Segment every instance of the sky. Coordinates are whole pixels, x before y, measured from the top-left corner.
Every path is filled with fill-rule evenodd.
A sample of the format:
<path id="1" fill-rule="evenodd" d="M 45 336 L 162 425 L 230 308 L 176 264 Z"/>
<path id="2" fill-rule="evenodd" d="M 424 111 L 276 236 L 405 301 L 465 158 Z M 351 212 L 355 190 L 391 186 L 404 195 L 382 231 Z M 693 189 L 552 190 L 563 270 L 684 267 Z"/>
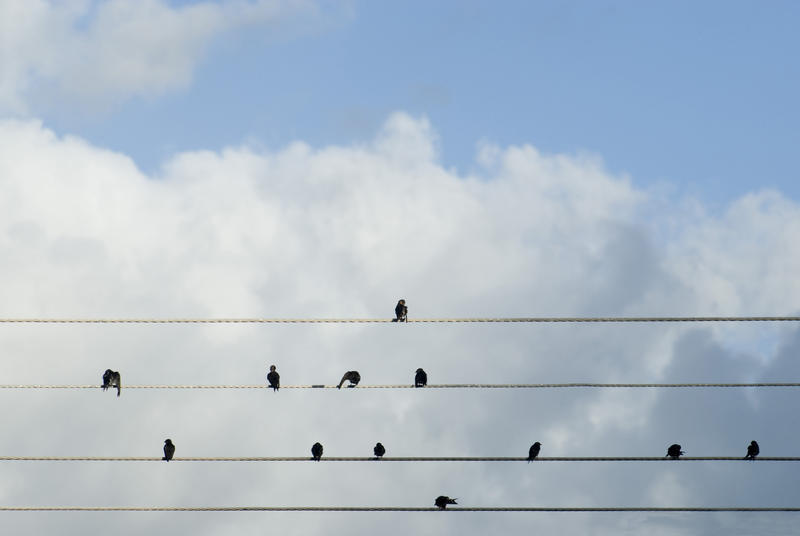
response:
<path id="1" fill-rule="evenodd" d="M 166 2 L 0 0 L 0 305 L 0 318 L 249 317 L 391 317 L 397 298 L 406 298 L 410 318 L 546 316 L 797 316 L 800 204 L 795 167 L 799 113 L 798 4 L 791 2 L 410 2 L 251 0 Z M 543 443 L 541 456 L 661 456 L 676 442 L 691 456 L 742 456 L 755 438 L 764 456 L 796 456 L 795 389 L 291 390 L 126 390 L 124 385 L 259 384 L 274 363 L 285 385 L 336 383 L 345 370 L 360 370 L 363 385 L 409 383 L 420 366 L 434 383 L 667 382 L 797 382 L 800 335 L 794 323 L 724 324 L 408 324 L 350 325 L 0 325 L 0 384 L 97 385 L 105 368 L 122 372 L 122 397 L 96 390 L 1 390 L 0 456 L 157 456 L 168 436 L 181 456 L 305 456 L 317 440 L 329 456 L 367 456 L 380 440 L 390 456 L 524 456 L 534 440 Z M 797 506 L 800 489 L 789 462 L 537 463 L 300 463 L 10 462 L 0 462 L 0 506 L 432 506 L 437 495 L 457 496 L 462 506 Z M 540 531 L 568 534 L 786 534 L 796 525 L 796 514 L 336 513 L 0 513 L 13 533 L 166 532 L 207 535 L 263 533 L 265 525 L 286 534 L 380 531 L 389 535 Z"/>

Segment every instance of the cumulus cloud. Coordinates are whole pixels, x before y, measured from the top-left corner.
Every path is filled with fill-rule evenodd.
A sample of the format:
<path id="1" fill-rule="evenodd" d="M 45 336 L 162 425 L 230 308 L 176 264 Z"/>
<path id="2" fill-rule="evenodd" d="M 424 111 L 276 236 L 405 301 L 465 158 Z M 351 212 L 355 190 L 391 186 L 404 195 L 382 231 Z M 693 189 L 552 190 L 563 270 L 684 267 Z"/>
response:
<path id="1" fill-rule="evenodd" d="M 231 0 L 220 2 L 205 1 L 181 6 L 173 6 L 165 0 L 144 0 L 133 2 L 118 0 L 55 2 L 48 0 L 32 0 L 24 2 L 1 0 L 0 5 L 1 44 L 0 49 L 0 112 L 26 114 L 31 98 L 63 98 L 70 102 L 113 102 L 133 96 L 152 96 L 184 88 L 190 83 L 194 69 L 204 56 L 206 46 L 214 39 L 234 30 L 259 26 L 266 28 L 299 13 L 314 18 L 314 2 L 302 0 Z"/>
<path id="2" fill-rule="evenodd" d="M 721 216 L 701 215 L 663 241 L 653 200 L 627 177 L 613 176 L 595 156 L 545 154 L 530 146 L 482 147 L 479 172 L 464 177 L 438 163 L 436 129 L 426 120 L 395 113 L 372 141 L 350 146 L 311 147 L 301 142 L 271 152 L 242 147 L 177 154 L 153 175 L 145 175 L 129 158 L 73 137 L 58 137 L 37 121 L 0 121 L 0 316 L 391 317 L 397 298 L 404 297 L 413 317 L 505 315 L 793 314 L 798 299 L 788 242 L 799 218 L 796 205 L 774 192 L 761 192 L 737 201 Z M 2 391 L 5 412 L 0 448 L 4 454 L 156 456 L 168 436 L 181 456 L 310 456 L 310 445 L 319 440 L 329 455 L 368 455 L 379 440 L 391 455 L 525 456 L 532 441 L 543 442 L 542 456 L 622 455 L 661 456 L 676 441 L 691 455 L 742 455 L 750 439 L 760 440 L 763 454 L 789 455 L 798 435 L 786 426 L 792 391 L 517 390 L 167 391 L 124 391 L 120 398 L 97 391 Z M 335 383 L 345 370 L 360 370 L 365 384 L 412 382 L 415 368 L 424 367 L 432 383 L 606 381 L 796 380 L 796 329 L 744 330 L 733 345 L 728 330 L 706 325 L 387 325 L 151 326 L 2 326 L 1 383 L 92 384 L 106 368 L 120 369 L 126 384 L 262 383 L 269 364 L 276 364 L 286 384 Z M 793 479 L 776 464 L 651 463 L 647 464 L 250 464 L 14 464 L 6 462 L 0 497 L 6 505 L 430 505 L 439 493 L 459 497 L 461 505 L 658 506 L 781 505 L 797 489 Z M 560 532 L 637 533 L 644 527 L 665 535 L 690 530 L 767 533 L 785 528 L 768 516 L 714 518 L 626 516 L 377 514 L 370 516 L 239 514 L 199 516 L 114 515 L 120 534 L 139 533 L 151 525 L 201 535 L 253 530 L 268 523 L 282 532 L 313 533 L 386 527 L 387 535 L 426 531 L 459 534 L 523 531 L 532 523 Z M 8 514 L 8 525 L 19 532 L 63 529 L 63 513 L 43 515 Z M 88 514 L 69 518 L 75 534 L 97 526 Z M 761 490 L 757 498 L 739 481 Z"/>

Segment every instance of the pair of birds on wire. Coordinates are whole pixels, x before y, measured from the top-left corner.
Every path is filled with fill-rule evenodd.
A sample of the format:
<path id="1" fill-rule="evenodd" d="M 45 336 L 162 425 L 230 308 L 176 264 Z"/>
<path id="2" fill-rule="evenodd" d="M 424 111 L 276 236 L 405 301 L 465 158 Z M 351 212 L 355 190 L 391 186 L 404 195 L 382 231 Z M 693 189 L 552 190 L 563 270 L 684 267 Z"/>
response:
<path id="1" fill-rule="evenodd" d="M 108 369 L 104 373 L 102 377 L 102 382 L 101 388 L 105 391 L 111 387 L 116 387 L 117 391 L 117 396 L 120 397 L 121 385 L 121 376 L 119 372 Z"/>
<path id="2" fill-rule="evenodd" d="M 361 374 L 357 371 L 347 371 L 343 376 L 337 386 L 339 390 L 345 382 L 349 382 L 349 387 L 355 387 L 361 380 Z M 279 390 L 280 386 L 280 374 L 277 372 L 275 364 L 270 366 L 270 371 L 267 375 L 267 380 L 270 387 L 275 391 Z M 414 381 L 414 386 L 418 388 L 426 386 L 428 381 L 427 374 L 421 367 L 416 370 Z"/>
<path id="3" fill-rule="evenodd" d="M 314 461 L 320 461 L 324 450 L 322 443 L 317 442 L 311 447 L 312 458 L 310 458 Z M 372 450 L 377 460 L 383 457 L 386 451 L 385 447 L 379 441 Z"/>
<path id="4" fill-rule="evenodd" d="M 747 447 L 747 453 L 744 459 L 754 460 L 760 454 L 760 448 L 757 441 L 753 440 Z M 673 444 L 668 447 L 666 457 L 677 460 L 680 456 L 685 454 L 680 444 Z"/>

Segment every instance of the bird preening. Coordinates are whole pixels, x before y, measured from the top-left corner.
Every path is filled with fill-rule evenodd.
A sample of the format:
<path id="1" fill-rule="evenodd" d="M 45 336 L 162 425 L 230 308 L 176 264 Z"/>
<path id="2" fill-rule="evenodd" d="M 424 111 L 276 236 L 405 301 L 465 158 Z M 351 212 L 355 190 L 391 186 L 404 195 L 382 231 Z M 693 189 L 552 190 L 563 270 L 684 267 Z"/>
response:
<path id="1" fill-rule="evenodd" d="M 174 454 L 175 450 L 175 446 L 170 439 L 166 439 L 163 449 L 164 453 L 162 460 L 169 461 L 173 459 Z"/>
<path id="2" fill-rule="evenodd" d="M 397 304 L 395 308 L 395 312 L 396 318 L 391 321 L 393 322 L 407 322 L 407 317 L 408 309 L 406 305 L 404 299 L 400 299 Z"/>
<path id="3" fill-rule="evenodd" d="M 529 451 L 527 460 L 529 463 L 535 459 L 538 455 L 540 451 L 541 447 L 541 443 L 537 441 L 529 448 Z"/>
<path id="4" fill-rule="evenodd" d="M 374 454 L 377 460 L 383 457 L 386 451 L 384 446 L 379 442 L 375 445 L 373 451 Z"/>
<path id="5" fill-rule="evenodd" d="M 427 373 L 421 368 L 417 368 L 415 376 L 414 385 L 416 388 L 421 387 L 425 387 L 427 384 Z"/>
<path id="6" fill-rule="evenodd" d="M 358 371 L 347 371 L 343 376 L 337 387 L 340 390 L 342 385 L 345 381 L 350 381 L 350 385 L 347 387 L 353 387 L 357 385 L 360 381 L 361 377 Z"/>
<path id="7" fill-rule="evenodd" d="M 747 454 L 744 459 L 754 460 L 759 453 L 760 453 L 760 449 L 758 444 L 754 439 L 747 448 Z"/>
<path id="8" fill-rule="evenodd" d="M 686 454 L 681 450 L 681 446 L 678 444 L 671 444 L 668 448 L 666 457 L 677 460 L 681 455 Z"/>
<path id="9" fill-rule="evenodd" d="M 116 387 L 117 391 L 117 396 L 120 396 L 121 382 L 121 377 L 119 372 L 108 369 L 104 373 L 102 377 L 103 383 L 101 386 L 104 391 L 111 387 Z"/>
<path id="10" fill-rule="evenodd" d="M 456 499 L 449 498 L 448 496 L 438 496 L 435 500 L 435 506 L 442 510 L 446 509 L 448 504 L 457 504 Z"/>
<path id="11" fill-rule="evenodd" d="M 278 390 L 280 386 L 280 376 L 276 369 L 276 365 L 270 365 L 270 371 L 267 375 L 267 379 L 270 387 L 272 387 L 274 392 Z"/>
<path id="12" fill-rule="evenodd" d="M 311 459 L 315 461 L 320 461 L 321 457 L 323 453 L 323 447 L 321 443 L 317 442 L 311 448 L 312 457 Z"/>

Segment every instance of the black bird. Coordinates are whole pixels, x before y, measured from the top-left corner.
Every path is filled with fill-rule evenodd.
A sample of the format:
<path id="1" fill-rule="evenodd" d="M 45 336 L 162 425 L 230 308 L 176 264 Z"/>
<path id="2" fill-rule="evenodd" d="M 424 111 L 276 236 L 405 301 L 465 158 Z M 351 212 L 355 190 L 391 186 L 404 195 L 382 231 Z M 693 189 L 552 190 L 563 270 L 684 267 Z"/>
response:
<path id="1" fill-rule="evenodd" d="M 537 441 L 531 446 L 529 450 L 529 454 L 527 460 L 529 463 L 535 459 L 538 455 L 540 451 L 541 447 L 541 443 Z"/>
<path id="2" fill-rule="evenodd" d="M 121 377 L 119 372 L 113 371 L 111 369 L 107 369 L 104 373 L 102 378 L 104 383 L 101 386 L 104 391 L 111 387 L 117 387 L 117 396 L 120 396 L 121 382 Z"/>
<path id="3" fill-rule="evenodd" d="M 274 392 L 278 390 L 280 386 L 280 377 L 279 373 L 277 373 L 275 364 L 270 366 L 270 371 L 267 375 L 267 379 L 269 384 L 273 389 Z"/>
<path id="4" fill-rule="evenodd" d="M 379 442 L 378 442 L 375 446 L 373 450 L 374 454 L 377 459 L 379 459 L 383 457 L 386 451 L 384 446 Z"/>
<path id="5" fill-rule="evenodd" d="M 164 453 L 162 460 L 169 461 L 173 458 L 175 450 L 175 446 L 170 439 L 166 439 L 163 449 Z"/>
<path id="6" fill-rule="evenodd" d="M 405 304 L 405 299 L 400 299 L 396 305 L 395 310 L 396 318 L 391 321 L 394 322 L 407 322 L 407 317 L 408 309 Z"/>
<path id="7" fill-rule="evenodd" d="M 427 373 L 421 368 L 417 368 L 415 376 L 415 387 L 425 387 L 427 384 Z"/>
<path id="8" fill-rule="evenodd" d="M 746 459 L 754 460 L 756 456 L 760 453 L 759 445 L 754 439 L 750 444 L 747 449 L 747 454 L 745 458 Z"/>
<path id="9" fill-rule="evenodd" d="M 672 444 L 667 451 L 667 457 L 678 460 L 681 455 L 686 454 L 681 450 L 681 446 L 678 444 Z"/>
<path id="10" fill-rule="evenodd" d="M 343 376 L 337 387 L 337 388 L 341 389 L 342 384 L 346 381 L 349 381 L 350 383 L 349 387 L 353 387 L 357 385 L 360 381 L 361 377 L 358 371 L 347 371 Z"/>
<path id="11" fill-rule="evenodd" d="M 312 454 L 312 460 L 316 461 L 320 461 L 321 457 L 323 453 L 323 447 L 321 443 L 317 442 L 312 446 L 311 450 Z"/>
<path id="12" fill-rule="evenodd" d="M 435 504 L 439 509 L 444 510 L 448 504 L 457 504 L 456 499 L 452 499 L 447 496 L 438 496 L 435 501 Z"/>

